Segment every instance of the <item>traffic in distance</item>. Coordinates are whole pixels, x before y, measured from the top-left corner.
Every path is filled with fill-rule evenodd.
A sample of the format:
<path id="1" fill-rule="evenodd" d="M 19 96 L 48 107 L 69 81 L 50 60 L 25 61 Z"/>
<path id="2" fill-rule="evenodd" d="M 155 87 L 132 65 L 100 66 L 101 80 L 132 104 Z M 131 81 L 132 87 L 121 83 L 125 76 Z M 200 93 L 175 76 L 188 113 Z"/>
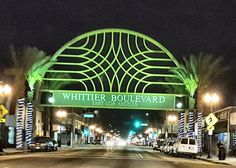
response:
<path id="1" fill-rule="evenodd" d="M 129 145 L 144 146 L 151 146 L 154 150 L 159 151 L 162 153 L 175 156 L 180 156 L 178 157 L 185 156 L 189 156 L 192 158 L 196 158 L 198 152 L 197 143 L 196 139 L 187 137 L 182 137 L 184 138 L 177 138 L 174 140 L 168 139 L 170 140 L 158 139 L 156 141 L 149 144 L 146 144 L 141 141 L 140 140 L 135 138 L 131 140 L 126 140 L 119 138 L 117 138 L 113 140 L 109 140 L 105 141 L 101 139 L 96 139 L 91 142 L 91 145 L 103 145 L 113 147 L 121 147 Z M 44 152 L 57 151 L 59 146 L 60 147 L 61 147 L 60 143 L 58 146 L 58 142 L 48 137 L 44 136 L 38 136 L 33 138 L 32 142 L 29 144 L 28 148 L 31 152 L 44 151 Z"/>

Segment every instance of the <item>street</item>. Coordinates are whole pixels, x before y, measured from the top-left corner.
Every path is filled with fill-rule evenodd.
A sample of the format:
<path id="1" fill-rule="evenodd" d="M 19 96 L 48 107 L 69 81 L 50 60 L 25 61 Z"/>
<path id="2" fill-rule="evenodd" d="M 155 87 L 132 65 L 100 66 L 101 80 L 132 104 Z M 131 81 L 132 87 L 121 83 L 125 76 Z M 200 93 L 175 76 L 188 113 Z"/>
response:
<path id="1" fill-rule="evenodd" d="M 91 146 L 88 147 L 60 150 L 56 152 L 41 152 L 21 154 L 2 156 L 0 158 L 0 168 L 32 168 L 30 167 L 39 168 L 99 168 L 140 168 L 152 168 L 156 167 L 165 168 L 201 168 L 232 167 L 234 166 L 230 166 L 210 163 L 196 159 L 184 158 L 179 158 L 161 154 L 161 153 L 152 150 L 151 148 L 134 146 L 122 147 Z"/>

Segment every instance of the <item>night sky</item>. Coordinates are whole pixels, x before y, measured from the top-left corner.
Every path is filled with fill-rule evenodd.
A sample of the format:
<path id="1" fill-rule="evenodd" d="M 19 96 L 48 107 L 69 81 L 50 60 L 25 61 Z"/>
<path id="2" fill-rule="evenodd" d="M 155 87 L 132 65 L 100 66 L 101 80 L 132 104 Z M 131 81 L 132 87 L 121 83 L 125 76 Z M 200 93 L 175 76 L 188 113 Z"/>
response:
<path id="1" fill-rule="evenodd" d="M 164 46 L 180 61 L 183 56 L 187 56 L 201 52 L 214 54 L 216 56 L 220 56 L 224 57 L 224 66 L 230 66 L 232 69 L 215 81 L 214 88 L 221 93 L 225 101 L 221 106 L 235 105 L 235 100 L 236 78 L 235 80 L 236 66 L 236 0 L 173 0 L 164 1 L 154 0 L 127 0 L 123 1 L 119 0 L 77 0 L 73 1 L 67 0 L 47 0 L 43 1 L 23 0 L 0 0 L 0 67 L 9 66 L 9 45 L 21 46 L 23 45 L 34 46 L 45 51 L 52 56 L 64 43 L 81 34 L 90 31 L 102 28 L 124 28 L 133 30 L 147 35 L 153 38 L 159 42 Z"/>

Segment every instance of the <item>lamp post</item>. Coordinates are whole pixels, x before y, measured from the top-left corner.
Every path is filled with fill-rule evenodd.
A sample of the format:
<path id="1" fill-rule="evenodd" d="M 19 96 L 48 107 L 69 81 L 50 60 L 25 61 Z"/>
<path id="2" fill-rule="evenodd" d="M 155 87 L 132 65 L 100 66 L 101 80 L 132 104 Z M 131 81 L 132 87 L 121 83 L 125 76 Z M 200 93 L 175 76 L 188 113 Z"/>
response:
<path id="1" fill-rule="evenodd" d="M 176 121 L 177 121 L 177 119 L 176 115 L 169 115 L 167 119 L 169 120 L 167 121 L 171 123 L 171 141 L 173 138 L 173 126 Z"/>
<path id="2" fill-rule="evenodd" d="M 92 141 L 94 141 L 96 137 L 95 135 L 95 131 L 96 127 L 95 125 L 91 125 L 89 126 L 92 138 Z M 86 138 L 87 138 L 87 137 L 86 136 Z"/>
<path id="3" fill-rule="evenodd" d="M 211 114 L 213 112 L 213 108 L 219 101 L 219 97 L 216 93 L 210 94 L 211 93 L 206 93 L 204 97 L 204 100 L 207 105 L 210 106 L 210 110 Z M 208 144 L 208 154 L 207 158 L 212 158 L 211 156 L 211 152 L 212 136 L 212 132 L 211 134 L 209 130 L 208 135 L 209 139 Z"/>
<path id="4" fill-rule="evenodd" d="M 7 84 L 2 83 L 4 82 L 0 82 L 0 104 L 4 104 L 6 102 L 4 101 L 7 96 L 11 93 L 11 87 Z M 3 122 L 0 122 L 0 152 L 3 152 L 3 137 L 4 139 L 3 134 L 4 136 L 3 131 L 3 126 L 4 126 Z M 0 118 L 2 119 L 4 118 L 3 114 L 4 116 L 3 112 L 4 113 L 2 109 L 0 109 Z"/>
<path id="5" fill-rule="evenodd" d="M 62 119 L 66 118 L 67 116 L 67 112 L 63 110 L 60 110 L 56 112 L 56 116 L 59 118 L 60 124 L 60 139 L 58 140 L 59 142 L 58 141 L 58 146 L 61 147 L 61 140 L 62 136 L 61 138 L 62 128 L 61 130 L 62 126 Z"/>

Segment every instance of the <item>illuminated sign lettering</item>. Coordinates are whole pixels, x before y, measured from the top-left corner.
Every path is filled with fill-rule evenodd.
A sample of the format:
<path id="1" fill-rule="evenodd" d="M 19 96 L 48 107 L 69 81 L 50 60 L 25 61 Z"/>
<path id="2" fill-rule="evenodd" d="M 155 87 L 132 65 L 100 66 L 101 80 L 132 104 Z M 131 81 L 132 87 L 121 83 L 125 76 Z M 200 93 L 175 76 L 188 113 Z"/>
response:
<path id="1" fill-rule="evenodd" d="M 74 107 L 98 108 L 109 108 L 132 109 L 151 109 L 155 110 L 160 109 L 175 109 L 175 95 L 165 94 L 131 93 L 122 93 L 102 92 L 98 92 L 94 93 L 94 92 L 71 91 L 53 91 L 53 95 L 54 101 L 53 105 L 69 106 Z"/>

